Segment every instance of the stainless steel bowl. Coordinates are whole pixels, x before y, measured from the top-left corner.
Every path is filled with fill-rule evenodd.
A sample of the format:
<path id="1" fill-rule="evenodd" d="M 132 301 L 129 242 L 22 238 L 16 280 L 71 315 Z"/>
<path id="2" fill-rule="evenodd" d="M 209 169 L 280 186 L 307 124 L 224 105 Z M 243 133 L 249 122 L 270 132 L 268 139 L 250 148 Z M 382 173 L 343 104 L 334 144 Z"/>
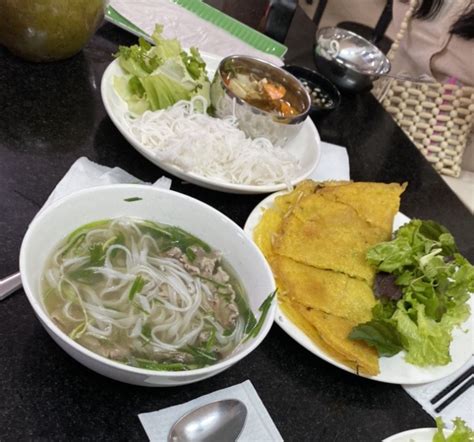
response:
<path id="1" fill-rule="evenodd" d="M 390 62 L 383 52 L 373 44 L 362 37 L 350 31 L 335 27 L 329 27 L 318 30 L 316 37 L 315 60 L 318 70 L 341 89 L 358 92 L 370 88 L 373 80 L 388 73 L 391 68 Z"/>
<path id="2" fill-rule="evenodd" d="M 281 68 L 263 60 L 254 57 L 236 55 L 225 58 L 220 62 L 211 85 L 211 102 L 214 114 L 220 118 L 236 116 L 240 129 L 252 138 L 264 137 L 269 139 L 273 144 L 281 146 L 294 137 L 300 130 L 310 110 L 311 104 L 310 96 L 298 79 Z M 252 105 L 236 95 L 227 87 L 223 79 L 227 73 L 232 72 L 254 73 L 259 78 L 265 78 L 283 85 L 287 90 L 286 98 L 296 109 L 301 109 L 300 113 L 287 117 L 282 117 Z"/>

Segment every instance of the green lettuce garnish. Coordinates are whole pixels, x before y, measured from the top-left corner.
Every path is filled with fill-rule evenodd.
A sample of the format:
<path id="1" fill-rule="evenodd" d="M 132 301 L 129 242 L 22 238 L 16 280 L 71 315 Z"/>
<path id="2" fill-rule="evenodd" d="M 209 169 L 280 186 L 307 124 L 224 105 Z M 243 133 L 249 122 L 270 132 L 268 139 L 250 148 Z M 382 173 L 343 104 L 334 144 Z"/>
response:
<path id="1" fill-rule="evenodd" d="M 127 103 L 130 111 L 136 114 L 141 114 L 147 110 L 166 109 L 181 100 L 188 100 L 197 95 L 203 96 L 208 103 L 210 86 L 204 63 L 197 48 L 191 48 L 189 52 L 183 50 L 178 40 L 174 39 L 163 39 L 162 34 L 162 26 L 157 25 L 151 37 L 155 45 L 153 46 L 141 37 L 138 43 L 130 47 L 120 46 L 116 56 L 126 75 L 114 78 L 114 86 L 116 91 Z"/>
<path id="2" fill-rule="evenodd" d="M 474 268 L 465 258 L 460 255 L 452 235 L 442 226 L 433 221 L 413 220 L 396 231 L 394 240 L 376 245 L 368 251 L 367 258 L 378 270 L 394 276 L 394 284 L 402 290 L 401 299 L 393 299 L 378 292 L 380 299 L 373 309 L 373 320 L 355 327 L 349 337 L 353 339 L 361 340 L 376 348 L 380 356 L 392 356 L 404 349 L 406 353 L 405 360 L 417 366 L 445 365 L 452 361 L 449 352 L 453 328 L 461 324 L 469 317 L 470 309 L 467 303 L 470 294 L 474 289 Z"/>
<path id="3" fill-rule="evenodd" d="M 447 437 L 444 434 L 443 430 L 445 426 L 440 416 L 436 418 L 437 431 L 433 438 L 433 442 L 474 442 L 474 431 L 469 427 L 466 424 L 462 419 L 456 418 L 452 421 L 454 425 L 454 429 L 452 434 Z"/>
<path id="4" fill-rule="evenodd" d="M 394 325 L 387 321 L 375 319 L 367 323 L 359 325 L 353 329 L 350 335 L 350 338 L 356 340 L 363 340 L 377 349 L 379 355 L 389 357 L 399 353 L 403 348 L 401 341 L 401 337 Z"/>

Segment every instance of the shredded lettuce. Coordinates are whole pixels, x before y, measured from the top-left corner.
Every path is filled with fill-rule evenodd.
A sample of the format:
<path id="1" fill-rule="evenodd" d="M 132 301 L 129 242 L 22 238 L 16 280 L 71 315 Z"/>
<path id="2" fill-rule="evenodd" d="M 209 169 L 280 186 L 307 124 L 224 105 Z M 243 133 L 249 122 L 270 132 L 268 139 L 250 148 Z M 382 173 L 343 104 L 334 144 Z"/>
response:
<path id="1" fill-rule="evenodd" d="M 461 324 L 469 317 L 470 309 L 468 303 L 470 292 L 474 291 L 474 268 L 465 258 L 460 255 L 453 237 L 446 228 L 432 221 L 413 220 L 396 231 L 394 240 L 379 244 L 368 251 L 367 258 L 380 272 L 385 272 L 394 276 L 394 284 L 403 291 L 401 299 L 393 299 L 390 291 L 378 293 L 380 299 L 372 311 L 373 319 L 366 323 L 355 326 L 349 337 L 363 341 L 376 348 L 380 356 L 392 356 L 402 350 L 406 351 L 405 360 L 417 366 L 445 365 L 452 361 L 449 352 L 453 328 Z"/>
<path id="2" fill-rule="evenodd" d="M 441 417 L 437 417 L 436 420 L 437 431 L 433 438 L 433 442 L 474 442 L 474 431 L 469 427 L 466 424 L 462 419 L 456 418 L 452 421 L 454 425 L 454 429 L 451 435 L 447 437 L 445 436 L 443 431 L 444 427 L 445 427 Z"/>
<path id="3" fill-rule="evenodd" d="M 183 50 L 178 40 L 174 39 L 166 39 L 162 37 L 162 26 L 157 25 L 152 35 L 153 46 L 140 37 L 138 44 L 129 47 L 120 46 L 116 56 L 125 75 L 114 78 L 114 87 L 117 92 L 127 103 L 130 112 L 139 115 L 148 110 L 166 109 L 181 100 L 188 100 L 197 95 L 203 96 L 209 102 L 210 85 L 206 70 L 206 66 L 197 48 L 191 48 L 189 52 Z"/>

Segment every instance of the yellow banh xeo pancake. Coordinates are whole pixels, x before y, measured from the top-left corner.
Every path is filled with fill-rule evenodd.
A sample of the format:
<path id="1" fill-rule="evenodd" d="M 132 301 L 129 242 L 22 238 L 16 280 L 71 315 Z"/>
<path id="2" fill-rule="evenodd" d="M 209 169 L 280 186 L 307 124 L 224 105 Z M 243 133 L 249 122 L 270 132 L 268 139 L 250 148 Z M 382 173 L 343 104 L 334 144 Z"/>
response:
<path id="1" fill-rule="evenodd" d="M 253 239 L 268 261 L 273 255 L 272 242 L 274 237 L 281 227 L 281 223 L 283 218 L 280 212 L 272 208 L 270 208 L 264 212 L 259 223 L 255 228 L 253 234 Z"/>
<path id="2" fill-rule="evenodd" d="M 355 324 L 344 319 L 311 309 L 294 302 L 290 301 L 288 297 L 284 295 L 279 295 L 279 304 L 282 311 L 288 319 L 308 336 L 316 346 L 330 357 L 354 370 L 355 372 L 365 374 L 370 376 L 378 374 L 378 360 L 376 352 L 365 344 L 359 341 L 348 341 L 346 332 L 350 331 Z"/>
<path id="3" fill-rule="evenodd" d="M 310 180 L 305 180 L 297 185 L 293 191 L 276 197 L 272 206 L 283 213 L 287 213 L 292 208 L 303 198 L 311 194 L 318 192 L 322 189 L 328 187 L 340 186 L 341 185 L 350 184 L 350 181 L 337 181 L 317 182 Z"/>
<path id="4" fill-rule="evenodd" d="M 371 288 L 364 282 L 348 276 L 342 273 L 324 270 L 302 264 L 282 256 L 274 256 L 270 261 L 271 266 L 278 284 L 284 286 L 288 297 L 293 301 L 308 307 L 315 308 L 325 312 L 345 318 L 357 323 L 368 322 L 371 318 L 371 309 L 376 304 Z"/>
<path id="5" fill-rule="evenodd" d="M 273 254 L 272 243 L 275 236 L 280 229 L 283 219 L 290 214 L 294 205 L 303 197 L 314 192 L 316 187 L 316 181 L 307 180 L 300 183 L 293 191 L 276 197 L 273 203 L 273 207 L 269 208 L 263 212 L 260 222 L 255 228 L 253 234 L 253 238 L 255 242 L 267 259 Z"/>
<path id="6" fill-rule="evenodd" d="M 279 290 L 278 299 L 284 315 L 299 328 L 327 355 L 358 372 L 373 376 L 379 372 L 376 351 L 362 342 L 349 340 L 348 335 L 356 324 L 370 320 L 372 308 L 375 302 L 371 288 L 375 272 L 366 260 L 366 253 L 371 246 L 390 238 L 394 214 L 398 211 L 400 196 L 406 186 L 397 184 L 305 181 L 301 183 L 291 192 L 275 198 L 272 208 L 265 211 L 254 232 L 254 239 L 269 261 L 275 275 Z"/>
<path id="7" fill-rule="evenodd" d="M 358 367 L 356 361 L 348 359 L 341 353 L 337 352 L 334 348 L 329 345 L 322 339 L 317 330 L 298 310 L 302 307 L 293 303 L 286 297 L 279 294 L 279 304 L 281 309 L 287 318 L 310 338 L 317 346 L 320 349 L 330 357 L 346 365 L 356 371 Z"/>
<path id="8" fill-rule="evenodd" d="M 253 236 L 255 242 L 268 260 L 273 255 L 272 244 L 276 234 L 279 232 L 283 219 L 290 213 L 294 205 L 304 196 L 313 193 L 317 183 L 308 180 L 300 183 L 294 191 L 276 197 L 273 203 L 273 207 L 269 208 L 263 212 L 260 222 L 254 229 Z"/>
<path id="9" fill-rule="evenodd" d="M 281 227 L 273 242 L 273 249 L 274 253 L 291 258 L 296 261 L 322 269 L 338 271 L 366 281 L 371 284 L 375 274 L 374 268 L 367 263 L 366 256 L 367 250 L 372 246 L 384 240 L 385 236 L 381 229 L 368 223 L 360 217 L 354 209 L 347 205 L 326 199 L 318 194 L 314 194 L 304 197 L 288 216 L 282 222 Z"/>
<path id="10" fill-rule="evenodd" d="M 333 186 L 350 183 L 345 181 L 334 181 L 323 184 L 308 180 L 299 183 L 293 191 L 276 197 L 271 208 L 265 210 L 259 223 L 254 230 L 253 236 L 256 243 L 267 258 L 273 254 L 272 247 L 272 242 L 275 235 L 279 231 L 282 222 L 285 217 L 290 215 L 294 207 L 302 198 L 315 192 L 322 186 Z"/>
<path id="11" fill-rule="evenodd" d="M 347 338 L 352 329 L 357 323 L 348 320 L 340 317 L 322 312 L 316 309 L 305 308 L 299 310 L 306 320 L 311 323 L 325 342 L 337 352 L 342 354 L 345 358 L 356 362 L 359 372 L 369 375 L 375 375 L 379 374 L 378 357 L 376 350 L 365 343 L 361 341 L 351 340 Z"/>
<path id="12" fill-rule="evenodd" d="M 386 236 L 384 240 L 389 240 L 391 237 L 394 217 L 399 209 L 400 197 L 406 187 L 406 184 L 401 185 L 397 183 L 386 184 L 382 183 L 370 183 L 359 182 L 348 185 L 326 186 L 317 192 L 326 198 L 347 204 L 354 208 L 362 219 L 363 218 L 373 225 L 377 226 L 383 230 Z"/>

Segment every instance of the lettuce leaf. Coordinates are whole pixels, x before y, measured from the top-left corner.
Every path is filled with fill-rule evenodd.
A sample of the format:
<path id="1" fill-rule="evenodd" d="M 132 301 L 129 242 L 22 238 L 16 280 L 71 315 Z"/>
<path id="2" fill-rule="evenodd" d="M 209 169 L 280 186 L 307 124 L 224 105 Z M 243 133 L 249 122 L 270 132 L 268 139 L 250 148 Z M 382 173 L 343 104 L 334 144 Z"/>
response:
<path id="1" fill-rule="evenodd" d="M 350 335 L 350 339 L 359 339 L 376 348 L 381 356 L 391 356 L 404 348 L 407 362 L 420 366 L 448 364 L 451 360 L 449 352 L 453 328 L 461 324 L 469 317 L 470 311 L 467 301 L 474 288 L 474 267 L 459 253 L 452 235 L 442 226 L 433 221 L 413 220 L 396 231 L 394 240 L 378 244 L 368 251 L 367 258 L 387 280 L 387 273 L 395 277 L 389 281 L 401 290 L 403 296 L 397 302 L 394 287 L 379 289 L 380 300 L 373 309 L 373 319 L 367 323 L 356 326 Z"/>
<path id="2" fill-rule="evenodd" d="M 162 37 L 163 27 L 162 25 L 156 25 L 153 33 L 151 37 L 156 46 L 153 48 L 153 54 L 158 56 L 165 60 L 169 58 L 175 57 L 179 56 L 182 50 L 179 41 L 176 39 L 166 39 Z"/>
<path id="3" fill-rule="evenodd" d="M 162 63 L 162 59 L 156 54 L 151 51 L 152 46 L 142 38 L 140 36 L 138 45 L 134 45 L 130 47 L 123 46 L 119 46 L 119 51 L 115 55 L 118 59 L 120 65 L 125 72 L 140 77 L 146 76 L 151 73 Z"/>
<path id="4" fill-rule="evenodd" d="M 364 340 L 367 344 L 376 348 L 379 355 L 389 357 L 398 353 L 403 349 L 400 336 L 396 327 L 391 322 L 384 320 L 374 319 L 366 323 L 354 327 L 349 335 L 349 338 L 355 340 Z"/>
<path id="5" fill-rule="evenodd" d="M 191 47 L 190 50 L 190 54 L 188 54 L 184 51 L 180 54 L 183 62 L 192 78 L 196 80 L 201 78 L 202 74 L 205 73 L 205 63 L 200 54 L 197 48 Z"/>
<path id="6" fill-rule="evenodd" d="M 397 329 L 400 334 L 402 343 L 406 351 L 406 361 L 415 365 L 421 366 L 438 365 L 445 365 L 450 362 L 449 347 L 452 339 L 450 331 L 452 327 L 436 322 L 425 315 L 425 306 L 419 303 L 416 310 L 416 318 L 412 319 L 408 313 L 401 309 L 397 309 L 393 316 Z"/>
<path id="7" fill-rule="evenodd" d="M 151 110 L 164 109 L 181 100 L 188 100 L 191 94 L 189 90 L 179 82 L 172 79 L 165 75 L 161 74 L 162 75 L 152 75 L 142 79 L 141 82 L 145 90 L 145 93 Z"/>
<path id="8" fill-rule="evenodd" d="M 136 75 L 126 75 L 119 77 L 114 77 L 113 84 L 116 91 L 128 104 L 129 111 L 135 114 L 141 114 L 150 108 L 149 102 L 145 97 L 145 90 L 141 82 Z"/>
<path id="9" fill-rule="evenodd" d="M 197 48 L 191 48 L 189 52 L 184 51 L 177 39 L 166 39 L 162 37 L 162 26 L 157 25 L 152 35 L 154 47 L 140 37 L 138 44 L 130 47 L 120 46 L 116 56 L 122 69 L 127 75 L 114 78 L 114 87 L 117 92 L 127 103 L 130 112 L 138 115 L 148 110 L 166 109 L 181 100 L 188 100 L 197 95 L 202 95 L 209 104 L 210 85 L 204 62 Z"/>
<path id="10" fill-rule="evenodd" d="M 474 442 L 474 431 L 469 427 L 466 424 L 462 419 L 456 418 L 452 421 L 454 425 L 454 429 L 451 435 L 447 437 L 445 436 L 443 431 L 445 426 L 440 416 L 435 419 L 436 422 L 437 430 L 433 438 L 433 442 Z"/>

